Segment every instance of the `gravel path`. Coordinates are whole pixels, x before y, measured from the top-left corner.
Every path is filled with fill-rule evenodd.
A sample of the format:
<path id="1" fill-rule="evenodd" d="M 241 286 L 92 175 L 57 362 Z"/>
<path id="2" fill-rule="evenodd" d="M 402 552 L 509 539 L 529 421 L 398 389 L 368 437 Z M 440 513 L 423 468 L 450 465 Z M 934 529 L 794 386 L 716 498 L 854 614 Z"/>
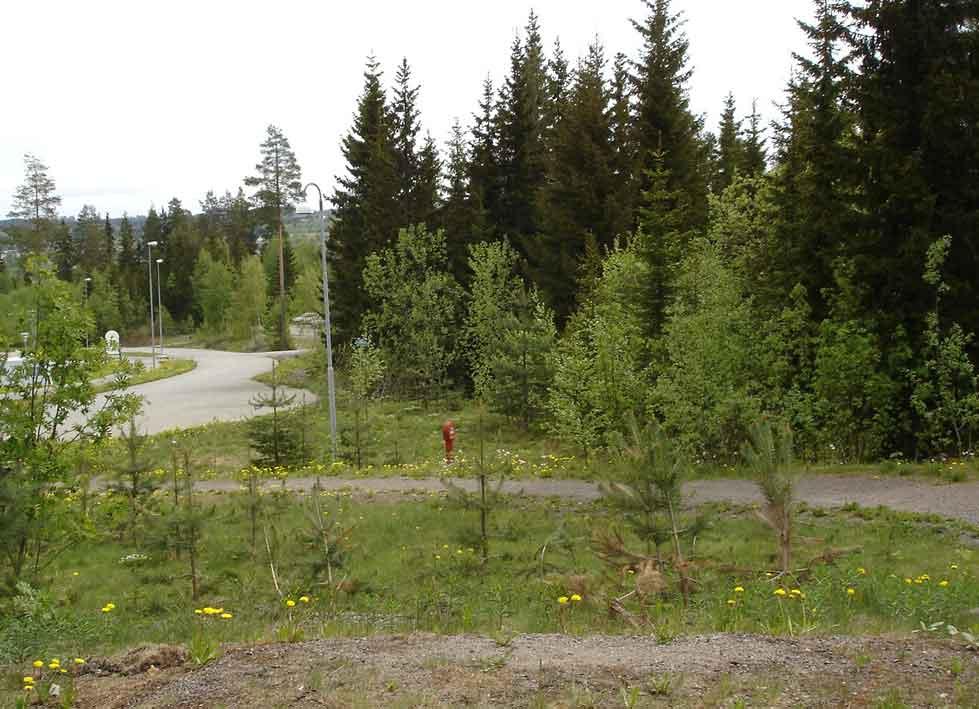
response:
<path id="1" fill-rule="evenodd" d="M 896 477 L 876 478 L 868 477 L 821 475 L 800 480 L 797 497 L 811 506 L 832 508 L 854 503 L 862 507 L 884 506 L 895 510 L 923 514 L 934 514 L 967 522 L 979 526 L 979 482 L 939 485 Z M 754 482 L 740 479 L 693 480 L 685 486 L 686 499 L 692 504 L 727 501 L 739 504 L 755 504 L 762 499 Z M 337 478 L 321 478 L 321 486 L 328 491 L 349 489 L 379 493 L 395 493 L 413 491 L 440 491 L 446 489 L 439 478 L 418 479 L 399 477 L 353 479 Z M 557 497 L 585 501 L 597 499 L 600 495 L 596 482 L 574 480 L 525 480 L 505 482 L 504 491 L 538 497 Z M 202 491 L 226 491 L 240 489 L 235 481 L 213 480 L 199 483 Z M 311 490 L 315 481 L 312 477 L 288 480 L 287 487 L 296 490 Z M 469 490 L 475 490 L 476 481 L 472 479 L 451 479 L 457 484 Z"/>
<path id="2" fill-rule="evenodd" d="M 621 636 L 520 635 L 500 641 L 473 635 L 440 636 L 421 634 L 323 639 L 289 645 L 275 644 L 230 648 L 223 657 L 199 670 L 188 671 L 180 666 L 186 655 L 171 648 L 144 648 L 109 662 L 92 661 L 99 673 L 79 680 L 79 707 L 96 709 L 228 708 L 394 706 L 431 707 L 455 706 L 642 707 L 768 706 L 772 707 L 973 706 L 979 660 L 973 653 L 962 653 L 949 643 L 937 643 L 925 638 L 869 638 L 809 637 L 796 639 L 724 634 L 688 637 L 661 644 L 653 635 Z M 947 670 L 955 657 L 959 663 L 957 677 Z M 891 703 L 877 703 L 891 696 Z"/>

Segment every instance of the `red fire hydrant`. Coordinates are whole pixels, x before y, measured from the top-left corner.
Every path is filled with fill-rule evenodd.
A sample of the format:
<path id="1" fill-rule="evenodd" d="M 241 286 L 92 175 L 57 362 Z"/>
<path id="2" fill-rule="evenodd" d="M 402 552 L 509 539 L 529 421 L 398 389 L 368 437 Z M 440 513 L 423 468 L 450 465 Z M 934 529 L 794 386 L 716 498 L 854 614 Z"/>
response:
<path id="1" fill-rule="evenodd" d="M 451 420 L 447 420 L 442 426 L 442 434 L 445 451 L 445 457 L 446 463 L 452 463 L 452 458 L 455 435 L 455 428 L 454 424 Z"/>

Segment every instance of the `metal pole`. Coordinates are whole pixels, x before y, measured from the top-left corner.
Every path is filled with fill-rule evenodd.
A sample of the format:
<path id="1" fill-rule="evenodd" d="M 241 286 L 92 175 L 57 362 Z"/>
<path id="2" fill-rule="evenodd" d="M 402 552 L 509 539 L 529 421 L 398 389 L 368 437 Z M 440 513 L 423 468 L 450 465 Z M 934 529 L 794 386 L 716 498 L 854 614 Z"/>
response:
<path id="1" fill-rule="evenodd" d="M 150 317 L 151 352 L 153 368 L 155 369 L 157 365 L 156 356 L 155 333 L 154 307 L 153 290 L 153 282 L 152 275 L 153 275 L 152 247 L 157 245 L 158 241 L 147 242 L 148 256 L 149 286 Z"/>
<path id="2" fill-rule="evenodd" d="M 164 356 L 163 314 L 163 308 L 161 294 L 160 264 L 165 260 L 161 258 L 156 259 L 157 269 L 157 299 L 159 314 L 158 320 L 159 322 L 159 347 L 161 360 Z"/>
<path id="3" fill-rule="evenodd" d="M 84 287 L 84 302 L 86 311 L 88 307 L 89 293 L 89 284 L 92 280 L 91 277 L 85 277 L 83 281 Z M 86 337 L 85 335 L 86 348 L 90 347 L 89 346 L 89 332 L 86 326 Z"/>
<path id="4" fill-rule="evenodd" d="M 307 191 L 311 186 L 317 189 L 319 200 L 321 260 L 324 316 L 324 327 L 327 355 L 328 401 L 331 431 L 332 453 L 334 461 L 338 458 L 335 391 L 330 310 L 327 262 L 327 251 L 325 229 L 325 217 L 322 192 L 316 183 L 309 183 L 303 191 Z"/>

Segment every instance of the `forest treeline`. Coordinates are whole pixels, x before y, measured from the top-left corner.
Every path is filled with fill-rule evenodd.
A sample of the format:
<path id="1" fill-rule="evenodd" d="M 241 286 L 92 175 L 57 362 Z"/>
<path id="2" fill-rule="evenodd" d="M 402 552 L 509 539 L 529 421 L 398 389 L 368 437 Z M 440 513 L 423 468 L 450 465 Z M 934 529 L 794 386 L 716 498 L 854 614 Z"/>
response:
<path id="1" fill-rule="evenodd" d="M 329 252 L 335 340 L 383 361 L 385 390 L 422 398 L 462 386 L 505 414 L 590 449 L 610 444 L 632 418 L 655 418 L 700 458 L 733 459 L 750 423 L 765 415 L 790 422 L 801 451 L 810 458 L 851 460 L 957 454 L 970 450 L 979 419 L 974 359 L 979 281 L 979 2 L 972 0 L 815 1 L 776 122 L 764 126 L 753 102 L 749 111 L 727 95 L 718 126 L 708 126 L 689 107 L 688 36 L 668 0 L 644 0 L 645 17 L 632 22 L 643 43 L 637 55 L 612 54 L 598 41 L 574 61 L 556 44 L 546 48 L 534 13 L 510 46 L 510 70 L 498 83 L 487 77 L 468 125 L 456 124 L 444 150 L 424 131 L 417 104 L 421 88 L 405 59 L 387 87 L 380 64 L 369 58 L 350 130 L 341 143 L 346 167 L 333 194 Z M 208 195 L 195 216 L 176 201 L 149 215 L 139 236 L 124 221 L 117 234 L 88 207 L 70 229 L 56 221 L 56 204 L 37 206 L 37 189 L 18 196 L 22 251 L 46 251 L 61 279 L 92 277 L 90 303 L 101 326 L 114 319 L 133 329 L 146 318 L 145 242 L 160 241 L 167 318 L 245 337 L 268 325 L 278 284 L 278 253 L 257 245 L 275 243 L 277 216 L 299 202 L 299 168 L 282 132 L 270 126 L 251 194 Z M 293 314 L 317 308 L 320 282 L 314 253 L 296 260 L 286 242 L 285 280 Z M 10 268 L 0 289 L 15 291 Z"/>

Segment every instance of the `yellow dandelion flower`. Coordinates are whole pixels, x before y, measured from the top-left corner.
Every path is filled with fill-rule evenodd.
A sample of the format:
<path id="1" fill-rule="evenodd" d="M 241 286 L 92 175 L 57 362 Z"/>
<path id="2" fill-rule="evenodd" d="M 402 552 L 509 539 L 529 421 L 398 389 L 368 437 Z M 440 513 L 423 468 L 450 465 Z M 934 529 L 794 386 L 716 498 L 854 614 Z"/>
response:
<path id="1" fill-rule="evenodd" d="M 24 691 L 29 692 L 33 690 L 35 686 L 31 685 L 25 685 L 23 688 Z"/>
<path id="2" fill-rule="evenodd" d="M 737 586 L 733 589 L 734 593 L 744 593 L 744 589 L 741 585 Z"/>
<path id="3" fill-rule="evenodd" d="M 56 663 L 53 662 L 48 664 L 48 668 L 52 670 L 55 670 L 60 668 L 60 664 Z"/>
<path id="4" fill-rule="evenodd" d="M 230 619 L 234 616 L 231 613 L 225 612 L 220 615 L 220 618 L 225 619 Z"/>
<path id="5" fill-rule="evenodd" d="M 866 569 L 862 567 L 858 567 L 856 571 L 858 575 L 866 575 Z"/>
<path id="6" fill-rule="evenodd" d="M 35 681 L 33 677 L 29 676 L 24 676 L 22 681 L 26 684 L 31 684 Z"/>
<path id="7" fill-rule="evenodd" d="M 927 574 L 923 574 L 919 577 L 923 580 L 921 581 L 928 581 L 930 580 L 930 576 Z"/>
<path id="8" fill-rule="evenodd" d="M 557 600 L 558 604 L 564 605 L 568 603 L 570 599 L 566 596 L 560 596 Z"/>
<path id="9" fill-rule="evenodd" d="M 573 602 L 578 602 L 582 601 L 582 598 L 579 594 L 575 593 L 570 596 L 570 600 Z"/>
<path id="10" fill-rule="evenodd" d="M 958 565 L 953 563 L 953 564 L 950 565 L 950 569 L 952 570 L 956 570 L 959 568 Z"/>
<path id="11" fill-rule="evenodd" d="M 76 571 L 72 573 L 72 576 L 75 577 L 79 576 L 79 572 Z"/>
<path id="12" fill-rule="evenodd" d="M 198 615 L 202 615 L 203 614 L 203 610 L 201 609 L 196 609 L 195 608 L 194 613 Z"/>
<path id="13" fill-rule="evenodd" d="M 846 592 L 848 596 L 854 596 L 856 592 L 852 587 L 846 589 Z"/>
<path id="14" fill-rule="evenodd" d="M 946 580 L 943 580 L 939 582 L 939 586 L 943 587 L 947 587 L 949 584 L 950 583 Z"/>
<path id="15" fill-rule="evenodd" d="M 787 592 L 784 588 L 779 588 L 774 590 L 774 595 L 779 596 L 781 597 L 786 596 Z"/>
<path id="16" fill-rule="evenodd" d="M 790 595 L 793 596 L 801 596 L 802 594 L 801 590 L 797 588 L 790 590 Z"/>
<path id="17" fill-rule="evenodd" d="M 36 660 L 31 664 L 36 668 L 40 668 L 44 666 L 44 662 L 41 660 Z"/>
<path id="18" fill-rule="evenodd" d="M 290 599 L 286 601 L 286 606 L 290 608 L 295 607 L 296 604 L 294 600 Z"/>
<path id="19" fill-rule="evenodd" d="M 77 665 L 81 665 L 85 664 L 86 661 L 82 658 L 76 658 L 78 657 L 74 658 L 74 663 Z"/>
<path id="20" fill-rule="evenodd" d="M 304 603 L 309 603 L 311 599 L 310 598 L 309 596 L 303 595 L 305 596 L 301 596 L 299 600 Z"/>
<path id="21" fill-rule="evenodd" d="M 736 603 L 735 599 L 732 598 L 727 600 L 727 604 L 730 606 L 734 606 Z"/>
<path id="22" fill-rule="evenodd" d="M 434 560 L 441 560 L 441 558 L 442 558 L 440 554 L 436 554 L 434 558 L 436 559 Z"/>
<path id="23" fill-rule="evenodd" d="M 67 674 L 67 670 L 62 668 L 58 668 L 58 671 L 62 674 Z"/>
<path id="24" fill-rule="evenodd" d="M 106 607 L 110 609 L 111 610 L 115 610 L 116 606 L 114 603 L 110 602 L 106 604 Z"/>

